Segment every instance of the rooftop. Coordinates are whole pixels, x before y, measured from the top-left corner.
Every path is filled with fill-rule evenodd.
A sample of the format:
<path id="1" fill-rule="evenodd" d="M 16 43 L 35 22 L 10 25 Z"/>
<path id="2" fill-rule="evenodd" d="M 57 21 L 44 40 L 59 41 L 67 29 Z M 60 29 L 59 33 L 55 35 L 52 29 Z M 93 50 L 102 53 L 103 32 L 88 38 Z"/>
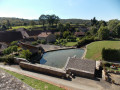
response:
<path id="1" fill-rule="evenodd" d="M 96 61 L 92 60 L 84 60 L 80 58 L 70 58 L 67 64 L 66 69 L 71 68 L 81 71 L 89 72 L 90 73 L 94 74 L 95 69 L 96 65 Z"/>

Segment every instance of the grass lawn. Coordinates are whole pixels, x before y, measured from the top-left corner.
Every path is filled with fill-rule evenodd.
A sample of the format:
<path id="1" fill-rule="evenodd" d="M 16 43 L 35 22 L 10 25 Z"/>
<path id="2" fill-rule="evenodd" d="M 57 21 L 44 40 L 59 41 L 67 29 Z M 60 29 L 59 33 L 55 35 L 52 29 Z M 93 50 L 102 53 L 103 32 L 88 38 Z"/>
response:
<path id="1" fill-rule="evenodd" d="M 67 42 L 65 46 L 73 46 L 77 44 L 77 42 Z"/>
<path id="2" fill-rule="evenodd" d="M 29 26 L 17 26 L 11 27 L 13 28 L 8 30 L 11 30 L 21 28 L 26 28 L 26 29 L 34 27 L 42 27 L 42 25 L 36 25 L 32 26 L 28 25 Z"/>
<path id="3" fill-rule="evenodd" d="M 109 68 L 111 67 L 107 67 L 106 66 L 107 70 L 119 71 L 120 71 L 120 68 L 115 69 Z"/>
<path id="4" fill-rule="evenodd" d="M 101 53 L 103 48 L 107 48 L 116 49 L 120 49 L 120 41 L 96 41 L 98 42 L 94 42 L 88 45 L 87 48 L 87 52 L 85 58 L 96 60 L 102 59 Z"/>
<path id="5" fill-rule="evenodd" d="M 27 84 L 32 87 L 38 90 L 65 90 L 63 89 L 48 83 L 38 80 L 25 76 L 11 71 L 5 70 L 5 71 L 19 79 Z"/>

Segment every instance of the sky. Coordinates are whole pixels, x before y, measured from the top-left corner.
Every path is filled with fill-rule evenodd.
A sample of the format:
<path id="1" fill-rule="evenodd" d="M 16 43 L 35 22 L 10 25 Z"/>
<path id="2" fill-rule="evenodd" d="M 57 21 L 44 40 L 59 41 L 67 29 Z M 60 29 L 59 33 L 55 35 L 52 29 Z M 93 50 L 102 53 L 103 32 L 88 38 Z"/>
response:
<path id="1" fill-rule="evenodd" d="M 105 20 L 107 21 L 111 19 L 119 19 L 120 21 L 120 0 L 0 0 L 0 17 L 14 17 L 28 19 L 38 19 L 41 14 L 54 14 L 58 16 L 62 19 L 72 19 L 70 18 L 79 19 L 92 19 L 94 17 L 99 20 Z"/>

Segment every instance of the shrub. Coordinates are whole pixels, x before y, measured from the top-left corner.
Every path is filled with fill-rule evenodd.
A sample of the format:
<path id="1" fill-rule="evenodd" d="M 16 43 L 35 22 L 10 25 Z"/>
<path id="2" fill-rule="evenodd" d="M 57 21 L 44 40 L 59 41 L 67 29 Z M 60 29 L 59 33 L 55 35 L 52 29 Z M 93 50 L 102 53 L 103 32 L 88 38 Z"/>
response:
<path id="1" fill-rule="evenodd" d="M 10 43 L 11 46 L 16 45 L 17 45 L 18 41 L 14 41 Z"/>
<path id="2" fill-rule="evenodd" d="M 38 45 L 37 41 L 33 41 L 35 42 L 32 42 L 32 45 Z"/>
<path id="3" fill-rule="evenodd" d="M 24 59 L 30 60 L 32 53 L 28 50 L 23 50 L 21 53 L 20 57 L 22 58 L 26 58 Z"/>
<path id="4" fill-rule="evenodd" d="M 17 52 L 17 50 L 18 46 L 14 45 L 15 46 L 11 46 L 7 48 L 3 51 L 3 54 L 9 54 L 13 52 Z"/>
<path id="5" fill-rule="evenodd" d="M 102 51 L 102 59 L 109 61 L 120 61 L 120 49 L 107 49 L 103 48 Z"/>
<path id="6" fill-rule="evenodd" d="M 41 44 L 46 44 L 46 41 L 45 40 L 41 40 Z"/>

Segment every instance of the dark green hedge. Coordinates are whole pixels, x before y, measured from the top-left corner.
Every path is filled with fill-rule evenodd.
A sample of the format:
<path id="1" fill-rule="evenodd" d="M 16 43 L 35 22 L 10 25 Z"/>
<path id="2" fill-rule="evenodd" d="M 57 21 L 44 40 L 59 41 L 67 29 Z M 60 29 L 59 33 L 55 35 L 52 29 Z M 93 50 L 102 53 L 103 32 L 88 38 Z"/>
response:
<path id="1" fill-rule="evenodd" d="M 120 49 L 107 49 L 103 48 L 102 53 L 102 58 L 103 60 L 112 61 L 120 61 Z"/>

